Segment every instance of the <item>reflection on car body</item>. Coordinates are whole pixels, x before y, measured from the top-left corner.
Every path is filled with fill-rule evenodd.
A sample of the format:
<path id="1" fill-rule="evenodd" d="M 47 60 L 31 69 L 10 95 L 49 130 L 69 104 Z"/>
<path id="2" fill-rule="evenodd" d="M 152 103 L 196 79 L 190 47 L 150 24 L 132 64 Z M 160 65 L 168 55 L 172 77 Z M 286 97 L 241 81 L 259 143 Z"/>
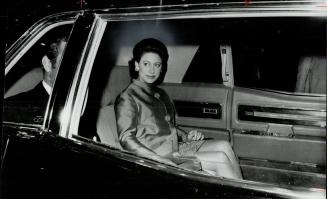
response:
<path id="1" fill-rule="evenodd" d="M 68 39 L 51 94 L 42 115 L 25 121 L 4 118 L 3 125 L 4 138 L 1 163 L 2 197 L 7 198 L 16 198 L 24 195 L 39 198 L 48 197 L 50 192 L 53 198 L 107 198 L 114 195 L 123 198 L 140 196 L 147 198 L 205 198 L 325 198 L 326 174 L 326 28 L 327 18 L 325 1 L 291 2 L 274 2 L 186 4 L 171 5 L 102 9 L 63 13 L 47 17 L 40 21 L 18 40 L 6 53 L 5 101 L 11 97 L 30 90 L 42 80 L 42 69 L 40 63 L 45 45 L 51 36 L 63 31 Z M 133 45 L 145 38 L 156 38 L 166 44 L 170 55 L 167 73 L 161 88 L 167 92 L 176 106 L 178 127 L 186 131 L 196 128 L 212 139 L 229 141 L 239 159 L 244 181 L 211 176 L 184 168 L 169 165 L 143 157 L 122 149 L 119 141 L 113 107 L 116 97 L 131 82 L 127 66 L 132 54 Z M 11 108 L 5 107 L 5 114 L 12 112 Z M 22 110 L 22 115 L 30 110 Z"/>

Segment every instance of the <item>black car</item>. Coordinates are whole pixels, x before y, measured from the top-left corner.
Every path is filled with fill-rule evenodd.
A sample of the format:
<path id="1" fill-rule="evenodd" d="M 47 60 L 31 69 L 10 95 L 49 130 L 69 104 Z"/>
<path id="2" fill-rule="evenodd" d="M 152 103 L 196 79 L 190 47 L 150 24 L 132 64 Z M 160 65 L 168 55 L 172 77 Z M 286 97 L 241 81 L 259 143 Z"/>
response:
<path id="1" fill-rule="evenodd" d="M 260 1 L 197 3 L 185 1 L 175 5 L 128 7 L 112 7 L 60 13 L 46 17 L 35 24 L 6 51 L 3 134 L 1 156 L 1 198 L 8 198 L 229 198 L 326 198 L 326 40 L 327 6 L 325 1 Z M 166 91 L 174 102 L 178 116 L 177 123 L 183 130 L 200 129 L 208 138 L 229 141 L 239 159 L 244 181 L 212 176 L 188 169 L 169 165 L 137 155 L 123 149 L 118 142 L 115 118 L 113 107 L 116 97 L 130 82 L 128 66 L 133 46 L 143 38 L 157 38 L 166 44 L 170 55 L 166 77 L 160 86 Z M 28 105 L 6 107 L 6 101 L 12 97 L 32 89 L 41 82 L 44 74 L 42 67 L 45 48 L 49 39 L 63 34 L 66 40 L 55 82 L 44 107 L 40 110 Z M 37 93 L 34 100 L 40 100 Z"/>

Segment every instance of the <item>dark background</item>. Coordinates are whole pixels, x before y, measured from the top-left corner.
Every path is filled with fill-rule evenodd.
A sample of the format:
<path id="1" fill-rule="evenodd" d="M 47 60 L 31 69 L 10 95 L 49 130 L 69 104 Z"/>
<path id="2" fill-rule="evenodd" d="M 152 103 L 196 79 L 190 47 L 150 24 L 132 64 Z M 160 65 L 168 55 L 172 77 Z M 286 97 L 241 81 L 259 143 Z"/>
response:
<path id="1" fill-rule="evenodd" d="M 109 8 L 118 7 L 133 6 L 152 5 L 169 4 L 190 3 L 195 0 L 144 0 L 140 1 L 130 0 L 6 0 L 5 7 L 1 6 L 2 12 L 2 23 L 5 24 L 5 29 L 6 35 L 5 44 L 6 48 L 8 48 L 32 25 L 39 20 L 46 16 L 59 12 L 71 11 L 88 9 L 99 8 Z"/>
<path id="2" fill-rule="evenodd" d="M 6 37 L 5 42 L 6 48 L 9 48 L 13 43 L 15 41 L 32 25 L 39 20 L 48 15 L 54 14 L 54 13 L 63 11 L 78 10 L 86 7 L 86 2 L 82 2 L 79 0 L 7 0 L 7 5 L 5 10 L 6 26 L 5 30 L 6 32 Z"/>
<path id="3" fill-rule="evenodd" d="M 5 6 L 1 6 L 2 26 L 0 26 L 5 29 L 6 35 L 5 44 L 6 48 L 9 48 L 11 44 L 15 41 L 32 25 L 39 20 L 46 16 L 56 13 L 60 12 L 81 10 L 99 8 L 133 7 L 142 6 L 154 6 L 161 5 L 203 3 L 217 2 L 217 0 L 5 0 Z M 244 0 L 245 4 L 249 4 L 250 0 Z M 229 1 L 234 1 L 232 0 L 221 0 L 218 2 Z M 2 28 L 1 32 L 5 31 Z"/>

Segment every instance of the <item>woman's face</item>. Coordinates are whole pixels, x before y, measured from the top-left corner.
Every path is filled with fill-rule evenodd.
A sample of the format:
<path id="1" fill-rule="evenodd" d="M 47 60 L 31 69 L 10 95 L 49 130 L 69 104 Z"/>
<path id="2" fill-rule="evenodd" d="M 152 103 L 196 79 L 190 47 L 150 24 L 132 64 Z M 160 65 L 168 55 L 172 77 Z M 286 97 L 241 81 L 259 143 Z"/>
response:
<path id="1" fill-rule="evenodd" d="M 139 64 L 136 60 L 135 63 L 135 70 L 138 71 L 138 79 L 139 81 L 151 84 L 153 83 L 159 78 L 162 67 L 162 62 L 161 58 L 157 53 L 151 52 L 147 52 L 142 55 Z"/>

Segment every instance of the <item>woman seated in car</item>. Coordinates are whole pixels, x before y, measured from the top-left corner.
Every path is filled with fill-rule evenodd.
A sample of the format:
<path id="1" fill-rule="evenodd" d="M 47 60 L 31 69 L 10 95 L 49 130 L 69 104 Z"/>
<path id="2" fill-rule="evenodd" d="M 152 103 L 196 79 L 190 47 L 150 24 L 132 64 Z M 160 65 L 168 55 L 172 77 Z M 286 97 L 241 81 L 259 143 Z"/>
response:
<path id="1" fill-rule="evenodd" d="M 124 149 L 131 151 L 137 154 L 169 164 L 174 164 L 169 157 L 175 157 L 195 156 L 201 161 L 201 165 L 203 170 L 215 175 L 229 178 L 242 179 L 242 176 L 238 161 L 230 145 L 227 141 L 205 140 L 203 134 L 197 130 L 193 130 L 187 133 L 175 126 L 175 110 L 174 105 L 165 91 L 157 87 L 163 80 L 167 70 L 168 52 L 166 46 L 156 39 L 149 38 L 141 41 L 133 48 L 133 58 L 129 61 L 130 73 L 132 80 L 130 84 L 117 98 L 115 104 L 115 110 L 120 143 Z"/>

